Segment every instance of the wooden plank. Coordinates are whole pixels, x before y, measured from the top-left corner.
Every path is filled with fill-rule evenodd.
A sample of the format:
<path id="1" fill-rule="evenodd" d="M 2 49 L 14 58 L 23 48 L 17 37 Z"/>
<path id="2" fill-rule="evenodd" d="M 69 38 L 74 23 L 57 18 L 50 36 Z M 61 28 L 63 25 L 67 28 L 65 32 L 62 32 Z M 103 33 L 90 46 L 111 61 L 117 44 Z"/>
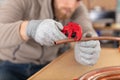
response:
<path id="1" fill-rule="evenodd" d="M 108 48 L 103 48 L 101 52 L 100 58 L 99 59 L 96 65 L 92 66 L 84 66 L 76 62 L 74 58 L 74 50 L 72 49 L 66 52 L 62 55 L 56 59 L 48 65 L 41 70 L 39 71 L 28 79 L 29 80 L 72 80 L 79 77 L 87 72 L 91 71 L 92 70 L 104 67 L 112 66 L 116 66 L 120 65 L 120 51 L 119 53 L 118 49 Z"/>

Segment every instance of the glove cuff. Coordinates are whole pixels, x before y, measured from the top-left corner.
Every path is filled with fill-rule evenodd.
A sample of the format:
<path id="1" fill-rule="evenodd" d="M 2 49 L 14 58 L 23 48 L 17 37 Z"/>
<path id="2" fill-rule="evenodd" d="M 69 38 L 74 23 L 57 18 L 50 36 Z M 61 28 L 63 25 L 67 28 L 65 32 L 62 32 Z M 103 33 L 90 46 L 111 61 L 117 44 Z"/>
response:
<path id="1" fill-rule="evenodd" d="M 38 25 L 43 21 L 41 20 L 33 20 L 29 21 L 29 22 L 26 29 L 26 33 L 29 38 L 34 38 L 36 33 L 36 31 L 38 27 Z"/>

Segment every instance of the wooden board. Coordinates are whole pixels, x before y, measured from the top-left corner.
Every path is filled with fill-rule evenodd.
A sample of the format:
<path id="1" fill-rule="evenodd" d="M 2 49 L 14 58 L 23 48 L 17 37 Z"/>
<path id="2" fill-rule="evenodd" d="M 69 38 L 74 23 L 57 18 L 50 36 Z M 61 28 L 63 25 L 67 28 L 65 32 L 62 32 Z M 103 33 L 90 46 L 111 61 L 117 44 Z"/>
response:
<path id="1" fill-rule="evenodd" d="M 74 58 L 74 51 L 75 50 L 71 49 L 70 50 L 66 52 L 62 55 L 56 59 L 47 66 L 43 68 L 43 69 L 39 71 L 28 79 L 29 80 L 71 80 L 75 79 L 79 77 L 87 72 L 91 71 L 92 70 L 104 67 L 115 66 L 119 66 L 120 64 L 120 51 L 119 53 L 118 49 L 108 48 L 103 48 L 101 52 L 100 58 L 99 59 L 96 65 L 92 66 L 84 66 L 76 62 Z"/>

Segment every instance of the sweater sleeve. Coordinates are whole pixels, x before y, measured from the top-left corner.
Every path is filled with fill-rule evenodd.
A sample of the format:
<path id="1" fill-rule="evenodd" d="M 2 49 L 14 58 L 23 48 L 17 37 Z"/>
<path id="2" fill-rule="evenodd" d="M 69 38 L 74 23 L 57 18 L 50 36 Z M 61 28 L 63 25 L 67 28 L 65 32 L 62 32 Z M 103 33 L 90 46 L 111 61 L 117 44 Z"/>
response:
<path id="1" fill-rule="evenodd" d="M 84 33 L 90 31 L 95 32 L 92 26 L 92 24 L 89 18 L 88 11 L 84 4 L 81 2 L 80 5 L 73 15 L 72 20 L 72 21 L 77 23 L 81 25 L 83 32 Z"/>
<path id="2" fill-rule="evenodd" d="M 6 2 L 4 2 L 4 3 L 0 8 L 0 48 L 12 47 L 20 44 L 24 42 L 24 39 L 23 41 L 20 35 L 20 31 L 19 33 L 21 23 L 23 22 L 22 20 L 24 13 L 24 5 L 22 1 L 24 0 L 6 0 Z"/>

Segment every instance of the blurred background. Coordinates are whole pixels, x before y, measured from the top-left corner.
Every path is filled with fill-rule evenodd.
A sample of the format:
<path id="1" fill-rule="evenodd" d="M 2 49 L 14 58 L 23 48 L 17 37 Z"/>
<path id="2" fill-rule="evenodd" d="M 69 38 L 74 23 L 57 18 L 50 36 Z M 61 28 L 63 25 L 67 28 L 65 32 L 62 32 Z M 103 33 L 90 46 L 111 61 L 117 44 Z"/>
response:
<path id="1" fill-rule="evenodd" d="M 88 9 L 89 13 L 89 16 L 92 22 L 94 28 L 100 37 L 101 36 L 113 36 L 120 37 L 120 0 L 83 0 L 84 3 Z M 112 47 L 114 48 L 119 47 L 119 41 L 118 41 L 102 40 L 101 42 L 101 46 L 104 47 Z"/>

